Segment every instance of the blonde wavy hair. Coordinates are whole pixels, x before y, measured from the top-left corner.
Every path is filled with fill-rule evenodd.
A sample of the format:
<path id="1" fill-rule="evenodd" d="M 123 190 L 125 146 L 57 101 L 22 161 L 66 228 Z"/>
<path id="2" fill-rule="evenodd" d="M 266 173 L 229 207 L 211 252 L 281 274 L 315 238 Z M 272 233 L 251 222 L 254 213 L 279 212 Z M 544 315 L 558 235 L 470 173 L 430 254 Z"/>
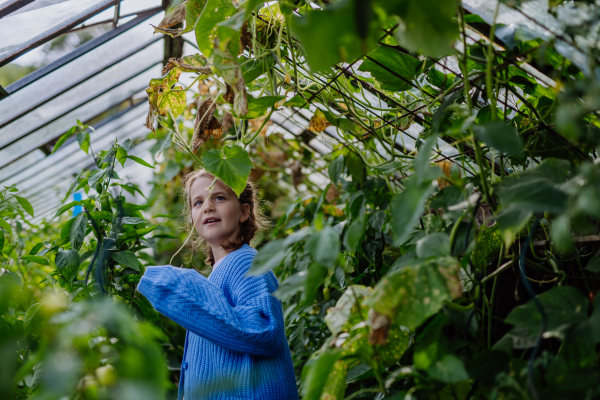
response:
<path id="1" fill-rule="evenodd" d="M 251 244 L 256 235 L 267 230 L 270 225 L 269 221 L 264 217 L 258 197 L 256 185 L 250 179 L 245 188 L 238 198 L 231 188 L 225 184 L 226 189 L 237 198 L 240 203 L 240 208 L 244 204 L 248 204 L 250 212 L 247 220 L 241 224 L 239 236 L 235 242 L 227 242 L 223 243 L 224 250 L 233 251 L 239 249 L 245 244 Z M 192 258 L 196 249 L 204 252 L 206 264 L 214 265 L 215 261 L 212 249 L 202 238 L 198 236 L 193 223 L 191 215 L 192 206 L 190 195 L 190 191 L 193 184 L 198 178 L 207 178 L 214 179 L 217 177 L 203 169 L 199 169 L 188 174 L 183 179 L 183 188 L 184 206 L 182 212 L 184 224 L 183 228 L 187 233 L 192 235 L 191 243 Z"/>

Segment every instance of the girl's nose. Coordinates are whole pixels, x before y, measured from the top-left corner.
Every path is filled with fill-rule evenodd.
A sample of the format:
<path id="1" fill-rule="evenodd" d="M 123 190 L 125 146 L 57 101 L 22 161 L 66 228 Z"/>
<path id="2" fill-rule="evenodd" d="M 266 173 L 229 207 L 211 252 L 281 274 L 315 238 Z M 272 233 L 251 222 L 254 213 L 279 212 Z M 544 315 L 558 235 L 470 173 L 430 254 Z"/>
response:
<path id="1" fill-rule="evenodd" d="M 205 203 L 204 209 L 204 213 L 211 212 L 215 211 L 214 210 L 214 204 L 212 201 L 208 200 Z"/>

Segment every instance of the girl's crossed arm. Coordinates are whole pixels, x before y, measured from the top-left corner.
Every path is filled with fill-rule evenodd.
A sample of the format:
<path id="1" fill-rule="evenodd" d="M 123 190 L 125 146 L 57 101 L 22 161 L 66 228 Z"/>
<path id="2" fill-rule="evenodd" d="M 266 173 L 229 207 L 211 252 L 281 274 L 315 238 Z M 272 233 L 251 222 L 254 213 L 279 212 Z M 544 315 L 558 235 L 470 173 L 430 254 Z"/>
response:
<path id="1" fill-rule="evenodd" d="M 277 355 L 284 343 L 284 324 L 282 311 L 277 299 L 268 292 L 265 277 L 238 277 L 234 286 L 232 296 L 236 304 L 232 307 L 221 290 L 194 270 L 164 266 L 162 267 L 148 267 L 138 286 L 138 290 L 149 300 L 156 310 L 192 332 L 218 345 L 233 351 L 259 356 L 267 357 Z"/>

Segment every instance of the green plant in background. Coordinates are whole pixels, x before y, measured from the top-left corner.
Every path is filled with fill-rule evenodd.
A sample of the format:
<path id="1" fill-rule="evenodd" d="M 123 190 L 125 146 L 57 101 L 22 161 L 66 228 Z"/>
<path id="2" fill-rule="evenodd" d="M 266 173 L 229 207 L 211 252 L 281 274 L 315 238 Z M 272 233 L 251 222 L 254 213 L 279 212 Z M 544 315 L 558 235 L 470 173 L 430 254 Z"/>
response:
<path id="1" fill-rule="evenodd" d="M 284 304 L 286 330 L 303 399 L 403 399 L 474 398 L 533 399 L 598 398 L 600 318 L 599 187 L 597 155 L 600 134 L 598 90 L 600 52 L 597 46 L 598 4 L 551 2 L 548 16 L 560 32 L 533 23 L 513 30 L 499 22 L 508 9 L 498 4 L 491 15 L 471 5 L 452 1 L 317 1 L 317 5 L 283 0 L 265 5 L 258 1 L 192 0 L 174 2 L 155 30 L 175 36 L 194 31 L 198 53 L 171 60 L 147 89 L 150 107 L 146 123 L 156 141 L 151 151 L 160 162 L 146 207 L 127 203 L 118 191 L 135 192 L 136 187 L 119 181 L 114 168 L 128 160 L 146 163 L 130 155 L 127 141 L 95 155 L 96 169 L 82 173 L 69 192 L 85 188 L 90 198 L 62 206 L 57 215 L 79 204 L 87 210 L 71 219 L 41 225 L 23 234 L 28 204 L 4 190 L 2 284 L 22 294 L 2 297 L 1 355 L 9 354 L 4 388 L 20 396 L 59 397 L 41 365 L 70 357 L 72 367 L 60 377 L 71 383 L 70 397 L 92 398 L 143 397 L 146 390 L 172 397 L 183 345 L 183 329 L 161 317 L 134 290 L 145 264 L 166 264 L 188 236 L 177 226 L 181 205 L 179 188 L 183 176 L 201 165 L 236 190 L 250 178 L 258 182 L 266 211 L 274 226 L 257 256 L 252 273 L 274 270 L 281 284 L 275 294 Z M 105 296 L 123 304 L 133 318 L 150 321 L 163 332 L 127 318 L 111 326 L 104 315 L 123 312 L 98 300 Z M 188 256 L 176 255 L 174 264 L 209 272 L 193 245 L 187 244 Z M 82 313 L 91 313 L 96 328 L 68 335 Z M 85 152 L 91 149 L 84 125 L 80 124 L 64 136 L 76 135 Z M 149 370 L 153 382 L 140 381 L 122 366 Z M 301 122 L 309 128 L 293 136 L 283 130 Z M 162 344 L 167 363 L 152 349 L 156 338 Z M 145 339 L 134 344 L 127 332 Z"/>

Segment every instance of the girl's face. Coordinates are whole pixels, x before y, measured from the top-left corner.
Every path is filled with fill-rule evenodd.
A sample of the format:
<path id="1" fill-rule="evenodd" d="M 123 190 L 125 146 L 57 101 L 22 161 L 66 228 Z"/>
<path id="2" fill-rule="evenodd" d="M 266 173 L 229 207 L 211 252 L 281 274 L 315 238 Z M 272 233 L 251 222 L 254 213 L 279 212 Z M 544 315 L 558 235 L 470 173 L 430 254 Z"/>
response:
<path id="1" fill-rule="evenodd" d="M 190 189 L 190 193 L 192 216 L 192 220 L 199 235 L 213 247 L 220 246 L 223 242 L 228 241 L 235 243 L 239 233 L 240 224 L 249 219 L 249 204 L 241 205 L 238 199 L 229 187 L 225 186 L 221 181 L 217 181 L 210 196 L 208 188 L 212 183 L 214 179 L 209 177 L 200 177 L 195 180 Z"/>

